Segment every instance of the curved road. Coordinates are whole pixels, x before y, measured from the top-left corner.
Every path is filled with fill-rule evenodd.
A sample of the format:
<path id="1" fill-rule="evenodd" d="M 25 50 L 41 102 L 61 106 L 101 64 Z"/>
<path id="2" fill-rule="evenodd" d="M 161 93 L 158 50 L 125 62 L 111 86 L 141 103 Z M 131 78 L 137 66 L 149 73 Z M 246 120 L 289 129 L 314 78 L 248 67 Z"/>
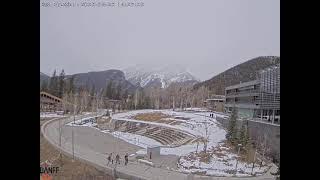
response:
<path id="1" fill-rule="evenodd" d="M 134 153 L 141 148 L 135 145 L 130 144 L 120 139 L 114 137 L 106 133 L 103 133 L 96 129 L 89 127 L 80 127 L 62 126 L 62 144 L 59 148 L 59 120 L 62 125 L 72 121 L 72 118 L 57 118 L 46 122 L 42 125 L 41 130 L 44 137 L 54 146 L 66 154 L 72 157 L 72 128 L 74 128 L 74 156 L 78 159 L 92 165 L 109 173 L 113 173 L 113 167 L 106 165 L 107 161 L 106 162 L 107 157 L 106 153 L 112 152 L 116 152 L 120 154 L 120 157 L 124 157 L 125 152 L 129 154 Z M 195 175 L 191 179 L 187 174 L 149 166 L 138 163 L 135 161 L 129 161 L 129 165 L 125 166 L 122 164 L 116 167 L 117 175 L 121 178 L 139 179 L 162 180 L 184 180 L 189 179 L 200 180 L 246 180 L 244 179 L 253 180 L 267 180 L 276 179 L 270 173 L 270 171 L 275 172 L 277 167 L 272 167 L 265 175 L 256 177 L 248 178 L 224 177 L 212 177 Z"/>

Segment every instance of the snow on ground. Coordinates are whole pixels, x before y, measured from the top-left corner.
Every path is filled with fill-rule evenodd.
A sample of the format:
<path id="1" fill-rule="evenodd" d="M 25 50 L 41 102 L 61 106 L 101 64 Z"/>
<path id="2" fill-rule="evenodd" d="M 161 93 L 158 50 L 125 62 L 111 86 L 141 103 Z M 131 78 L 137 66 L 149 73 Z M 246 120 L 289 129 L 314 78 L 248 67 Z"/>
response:
<path id="1" fill-rule="evenodd" d="M 205 108 L 185 108 L 185 110 L 189 111 L 202 112 L 208 112 L 209 110 Z"/>
<path id="2" fill-rule="evenodd" d="M 178 112 L 170 110 L 152 110 L 146 109 L 148 110 L 139 110 L 116 114 L 112 117 L 116 120 L 121 120 L 135 122 L 139 122 L 144 123 L 161 126 L 181 130 L 186 132 L 195 136 L 204 136 L 204 129 L 205 127 L 204 122 L 208 122 L 209 132 L 212 132 L 210 137 L 216 142 L 220 142 L 219 141 L 224 139 L 225 134 L 224 135 L 225 131 L 217 126 L 217 122 L 214 118 L 210 118 L 202 117 L 194 113 Z M 149 122 L 140 120 L 136 120 L 132 119 L 132 117 L 138 114 L 145 113 L 150 113 L 153 112 L 160 112 L 168 115 L 189 118 L 188 120 L 178 125 L 173 125 L 161 123 L 153 122 Z M 208 112 L 204 114 L 208 117 L 209 117 L 209 112 Z M 222 136 L 221 138 L 221 134 L 223 134 L 223 138 Z M 219 134 L 218 138 L 217 134 Z"/>
<path id="3" fill-rule="evenodd" d="M 232 176 L 235 169 L 237 155 L 224 150 L 228 148 L 221 146 L 221 142 L 225 140 L 226 131 L 218 126 L 215 117 L 218 116 L 225 116 L 220 114 L 215 113 L 213 118 L 209 117 L 211 112 L 198 112 L 194 113 L 188 112 L 178 112 L 170 110 L 136 110 L 128 112 L 115 114 L 111 117 L 115 120 L 124 120 L 126 121 L 146 123 L 171 128 L 178 129 L 187 133 L 195 137 L 206 137 L 206 128 L 207 126 L 208 148 L 211 149 L 218 147 L 223 150 L 220 153 L 224 155 L 217 157 L 214 153 L 208 162 L 200 162 L 200 157 L 196 156 L 193 158 L 187 158 L 194 154 L 197 150 L 197 143 L 184 145 L 177 147 L 173 147 L 163 146 L 159 142 L 147 137 L 135 134 L 123 132 L 104 130 L 102 132 L 110 134 L 129 143 L 134 144 L 142 148 L 142 149 L 136 152 L 136 154 L 146 154 L 146 148 L 152 146 L 162 146 L 160 152 L 163 155 L 176 155 L 181 157 L 179 161 L 179 166 L 178 170 L 182 172 L 202 172 L 208 175 L 223 176 Z M 153 112 L 159 112 L 176 117 L 183 117 L 188 120 L 179 120 L 180 124 L 176 125 L 165 124 L 165 123 L 150 122 L 132 119 L 134 116 L 141 113 L 150 113 Z M 253 166 L 239 161 L 236 176 L 250 176 L 252 167 Z M 96 124 L 94 121 L 90 121 L 91 117 L 77 120 L 75 124 L 70 123 L 67 125 L 82 126 L 86 126 L 95 128 Z M 265 166 L 260 168 L 255 166 L 254 170 L 258 175 L 266 171 L 269 168 Z M 203 143 L 198 143 L 198 152 L 203 150 Z"/>
<path id="4" fill-rule="evenodd" d="M 115 131 L 111 133 L 109 132 L 111 131 L 104 130 L 106 131 L 102 131 L 102 132 L 111 134 L 112 135 L 129 143 L 136 145 L 140 147 L 145 148 L 152 146 L 161 146 L 161 144 L 153 139 L 143 136 L 135 134 L 124 132 Z"/>
<path id="5" fill-rule="evenodd" d="M 195 114 L 191 113 L 181 112 L 177 112 L 170 110 L 135 110 L 137 111 L 132 111 L 124 113 L 115 114 L 112 119 L 121 120 L 145 123 L 162 126 L 166 127 L 180 130 L 192 135 L 193 137 L 205 136 L 205 123 L 207 123 L 208 129 L 208 134 L 209 140 L 208 147 L 215 146 L 220 142 L 225 139 L 226 131 L 217 126 L 217 121 L 213 118 L 209 118 Z M 160 112 L 169 115 L 177 117 L 177 116 L 181 117 L 188 118 L 188 120 L 178 121 L 182 122 L 178 125 L 173 125 L 161 123 L 154 122 L 150 122 L 132 119 L 132 117 L 138 114 L 143 113 L 149 113 L 151 112 Z M 168 147 L 162 147 L 160 153 L 163 155 L 175 155 L 179 156 L 186 155 L 197 150 L 197 144 L 190 144 L 184 145 L 177 147 L 172 148 Z M 198 150 L 203 149 L 203 144 L 198 144 Z M 145 154 L 146 152 L 145 150 L 141 150 L 136 153 Z M 209 111 L 205 115 L 209 116 Z M 130 139 L 130 136 L 127 137 Z M 151 144 L 154 145 L 156 144 Z"/>
<path id="6" fill-rule="evenodd" d="M 40 112 L 40 118 L 54 118 L 61 117 L 65 117 L 65 116 L 61 114 L 63 113 L 58 112 Z"/>
<path id="7" fill-rule="evenodd" d="M 200 157 L 198 156 L 194 156 L 195 158 L 190 159 L 190 155 L 181 157 L 181 158 L 178 165 L 179 166 L 179 170 L 183 172 L 203 172 L 207 175 L 222 176 L 233 176 L 236 169 L 237 157 L 238 156 L 234 154 L 226 151 L 220 151 L 220 153 L 219 158 L 216 154 L 212 154 L 210 159 L 209 162 L 200 162 Z M 252 169 L 252 163 L 250 164 L 244 162 L 238 161 L 237 168 L 236 176 L 253 176 L 251 175 Z M 257 174 L 255 175 L 260 175 L 266 172 L 269 168 L 268 166 L 262 166 L 260 169 L 260 166 L 256 164 L 252 172 Z"/>

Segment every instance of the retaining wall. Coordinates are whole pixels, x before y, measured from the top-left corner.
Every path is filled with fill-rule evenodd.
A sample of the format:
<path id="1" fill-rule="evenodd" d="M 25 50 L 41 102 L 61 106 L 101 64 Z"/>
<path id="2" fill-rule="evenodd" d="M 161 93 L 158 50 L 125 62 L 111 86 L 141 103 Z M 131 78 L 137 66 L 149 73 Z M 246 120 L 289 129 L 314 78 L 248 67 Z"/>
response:
<path id="1" fill-rule="evenodd" d="M 249 135 L 251 139 L 257 142 L 266 135 L 267 139 L 266 142 L 268 147 L 270 147 L 270 152 L 266 154 L 272 157 L 277 159 L 275 160 L 280 160 L 280 125 L 277 125 L 255 121 L 248 120 L 247 123 L 249 131 Z M 220 117 L 217 117 L 217 121 L 225 128 L 227 128 L 229 123 L 229 119 L 224 119 Z M 237 126 L 240 130 L 243 121 L 239 120 L 237 120 Z"/>

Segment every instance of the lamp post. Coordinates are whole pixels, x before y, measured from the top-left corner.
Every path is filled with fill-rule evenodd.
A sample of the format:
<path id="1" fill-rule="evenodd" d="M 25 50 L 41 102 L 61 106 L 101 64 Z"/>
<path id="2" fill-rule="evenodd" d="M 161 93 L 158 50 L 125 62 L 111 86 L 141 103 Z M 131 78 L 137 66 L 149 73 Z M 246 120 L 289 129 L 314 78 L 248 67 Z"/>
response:
<path id="1" fill-rule="evenodd" d="M 242 145 L 243 144 L 238 144 L 238 154 L 237 152 L 238 156 L 236 163 L 235 173 L 236 175 L 238 162 L 239 157 L 240 149 Z"/>
<path id="2" fill-rule="evenodd" d="M 252 170 L 251 174 L 253 174 L 253 171 L 256 157 L 257 152 L 257 148 L 255 151 L 253 163 Z"/>
<path id="3" fill-rule="evenodd" d="M 72 157 L 73 157 L 72 161 L 74 161 L 74 132 L 75 118 L 76 108 L 76 104 L 75 106 L 76 101 L 75 100 L 74 103 L 74 108 L 73 119 L 72 134 Z M 75 99 L 76 100 L 76 97 L 74 97 Z"/>

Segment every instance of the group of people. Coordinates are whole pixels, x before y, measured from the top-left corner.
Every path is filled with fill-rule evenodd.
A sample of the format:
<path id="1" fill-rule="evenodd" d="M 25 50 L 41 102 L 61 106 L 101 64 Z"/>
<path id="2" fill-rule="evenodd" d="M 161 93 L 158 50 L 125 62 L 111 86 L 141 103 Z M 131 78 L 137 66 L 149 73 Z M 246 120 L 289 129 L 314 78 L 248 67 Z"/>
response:
<path id="1" fill-rule="evenodd" d="M 108 164 L 109 166 L 110 161 L 113 165 L 114 159 L 113 153 L 110 153 L 107 160 L 108 160 L 107 166 Z M 115 157 L 115 164 L 120 164 L 120 156 L 118 153 Z M 128 153 L 126 153 L 124 157 L 125 163 L 126 166 L 128 163 Z"/>
<path id="2" fill-rule="evenodd" d="M 215 114 L 214 113 L 210 113 L 210 117 L 213 118 L 215 118 Z"/>

